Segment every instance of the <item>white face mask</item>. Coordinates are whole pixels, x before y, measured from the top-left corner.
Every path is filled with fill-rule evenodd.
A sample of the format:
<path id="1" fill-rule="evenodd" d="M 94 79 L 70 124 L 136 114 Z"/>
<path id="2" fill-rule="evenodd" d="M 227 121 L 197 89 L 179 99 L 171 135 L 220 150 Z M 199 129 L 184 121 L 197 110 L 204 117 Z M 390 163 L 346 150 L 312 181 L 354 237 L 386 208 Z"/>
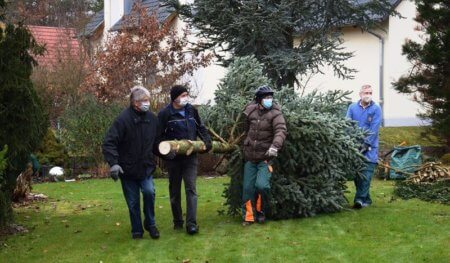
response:
<path id="1" fill-rule="evenodd" d="M 147 112 L 149 110 L 150 104 L 149 102 L 142 102 L 139 108 L 142 112 Z"/>
<path id="2" fill-rule="evenodd" d="M 185 106 L 189 103 L 189 97 L 183 97 L 179 99 L 179 104 L 184 107 Z"/>
<path id="3" fill-rule="evenodd" d="M 367 96 L 363 96 L 362 99 L 365 103 L 370 103 L 372 100 L 372 95 L 365 95 Z"/>

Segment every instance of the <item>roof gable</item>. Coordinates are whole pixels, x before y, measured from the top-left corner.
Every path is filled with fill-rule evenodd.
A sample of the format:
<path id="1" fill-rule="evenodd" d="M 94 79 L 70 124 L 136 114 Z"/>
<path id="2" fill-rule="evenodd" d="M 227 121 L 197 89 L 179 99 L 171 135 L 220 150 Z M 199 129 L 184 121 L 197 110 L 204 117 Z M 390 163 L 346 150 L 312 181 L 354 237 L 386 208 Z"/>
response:
<path id="1" fill-rule="evenodd" d="M 143 0 L 141 3 L 142 6 L 146 8 L 149 15 L 152 15 L 155 11 L 160 24 L 166 20 L 173 14 L 174 10 L 162 3 L 164 1 L 154 0 Z M 97 30 L 104 24 L 104 10 L 101 10 L 92 17 L 89 22 L 85 27 L 83 31 L 80 35 L 88 37 L 92 36 L 95 32 Z M 124 21 L 123 16 L 117 23 L 112 26 L 111 31 L 115 31 L 119 30 L 123 27 Z"/>
<path id="2" fill-rule="evenodd" d="M 370 18 L 376 21 L 383 21 L 389 17 L 387 16 L 382 17 L 376 14 L 369 14 Z M 402 0 L 390 0 L 388 1 L 392 7 L 392 9 L 394 9 L 399 5 Z M 358 6 L 359 5 L 365 4 L 372 1 L 374 0 L 356 0 Z"/>
<path id="3" fill-rule="evenodd" d="M 155 11 L 156 15 L 159 22 L 162 23 L 167 19 L 171 16 L 170 15 L 175 11 L 169 7 L 158 0 L 143 0 L 141 4 L 143 7 L 147 9 L 147 14 L 152 16 Z M 109 30 L 112 31 L 117 31 L 121 29 L 124 25 L 124 17 L 123 17 Z"/>
<path id="4" fill-rule="evenodd" d="M 84 31 L 80 34 L 86 36 L 90 36 L 94 34 L 94 33 L 104 22 L 104 10 L 102 10 L 93 15 L 89 23 L 85 26 Z"/>

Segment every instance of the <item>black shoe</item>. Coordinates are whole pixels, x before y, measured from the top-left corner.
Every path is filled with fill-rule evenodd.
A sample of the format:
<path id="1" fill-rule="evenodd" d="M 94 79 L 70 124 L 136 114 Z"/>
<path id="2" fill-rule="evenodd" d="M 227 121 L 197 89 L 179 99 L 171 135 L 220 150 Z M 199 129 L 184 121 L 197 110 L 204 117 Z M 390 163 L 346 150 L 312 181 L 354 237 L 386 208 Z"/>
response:
<path id="1" fill-rule="evenodd" d="M 156 226 L 150 226 L 148 230 L 150 235 L 152 239 L 158 239 L 160 236 L 160 234 Z"/>
<path id="2" fill-rule="evenodd" d="M 264 224 L 265 222 L 265 216 L 263 212 L 258 212 L 256 218 L 256 222 L 260 224 Z"/>
<path id="3" fill-rule="evenodd" d="M 183 229 L 183 224 L 182 223 L 180 224 L 174 224 L 173 228 L 175 229 L 173 230 L 178 230 Z"/>
<path id="4" fill-rule="evenodd" d="M 355 201 L 354 205 L 353 206 L 354 209 L 361 209 L 363 207 L 363 203 L 360 201 Z"/>
<path id="5" fill-rule="evenodd" d="M 132 239 L 142 239 L 143 237 L 143 233 L 132 233 Z"/>
<path id="6" fill-rule="evenodd" d="M 190 225 L 186 227 L 186 230 L 188 234 L 193 235 L 198 233 L 199 231 L 199 227 L 196 225 Z"/>

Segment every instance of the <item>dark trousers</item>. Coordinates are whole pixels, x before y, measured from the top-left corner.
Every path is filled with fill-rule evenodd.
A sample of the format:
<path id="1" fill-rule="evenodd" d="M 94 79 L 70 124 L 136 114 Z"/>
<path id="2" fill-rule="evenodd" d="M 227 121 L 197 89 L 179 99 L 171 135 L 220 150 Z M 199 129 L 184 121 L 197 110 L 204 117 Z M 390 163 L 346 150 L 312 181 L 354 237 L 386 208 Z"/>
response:
<path id="1" fill-rule="evenodd" d="M 370 195 L 370 186 L 372 177 L 377 164 L 367 162 L 365 168 L 363 172 L 364 177 L 356 176 L 354 180 L 356 191 L 354 201 L 355 202 L 359 201 L 360 202 L 364 205 L 370 205 L 372 202 Z"/>
<path id="2" fill-rule="evenodd" d="M 121 182 L 124 195 L 129 211 L 130 220 L 131 224 L 131 230 L 132 234 L 141 234 L 144 232 L 141 219 L 140 204 L 140 194 L 142 191 L 143 199 L 144 227 L 144 228 L 148 230 L 150 226 L 155 226 L 155 213 L 154 209 L 155 197 L 155 191 L 153 182 L 153 178 L 154 177 L 150 176 L 146 178 L 141 180 L 133 180 L 121 179 Z"/>
<path id="3" fill-rule="evenodd" d="M 196 181 L 198 160 L 196 156 L 192 156 L 181 159 L 167 161 L 165 162 L 169 175 L 169 186 L 170 200 L 173 218 L 173 223 L 176 225 L 183 225 L 183 220 L 181 202 L 181 185 L 183 179 L 184 185 L 186 196 L 186 205 L 187 209 L 186 218 L 186 226 L 197 225 L 196 215 L 197 209 L 197 200 Z"/>

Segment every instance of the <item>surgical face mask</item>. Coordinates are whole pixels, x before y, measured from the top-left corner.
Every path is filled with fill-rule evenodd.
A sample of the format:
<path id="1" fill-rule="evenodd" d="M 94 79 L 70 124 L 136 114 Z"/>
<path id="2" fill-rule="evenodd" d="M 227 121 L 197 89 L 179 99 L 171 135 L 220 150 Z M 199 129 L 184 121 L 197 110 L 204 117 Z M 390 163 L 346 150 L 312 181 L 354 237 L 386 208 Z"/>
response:
<path id="1" fill-rule="evenodd" d="M 147 112 L 149 110 L 150 104 L 149 102 L 142 102 L 140 106 L 139 105 L 139 109 L 143 112 Z"/>
<path id="2" fill-rule="evenodd" d="M 370 103 L 372 100 L 372 95 L 366 95 L 362 97 L 362 100 L 366 103 Z"/>
<path id="3" fill-rule="evenodd" d="M 269 99 L 263 99 L 262 102 L 263 107 L 267 109 L 270 109 L 272 106 L 273 99 L 271 98 L 267 98 Z"/>
<path id="4" fill-rule="evenodd" d="M 184 107 L 185 106 L 189 103 L 189 97 L 183 97 L 179 99 L 179 104 Z"/>

